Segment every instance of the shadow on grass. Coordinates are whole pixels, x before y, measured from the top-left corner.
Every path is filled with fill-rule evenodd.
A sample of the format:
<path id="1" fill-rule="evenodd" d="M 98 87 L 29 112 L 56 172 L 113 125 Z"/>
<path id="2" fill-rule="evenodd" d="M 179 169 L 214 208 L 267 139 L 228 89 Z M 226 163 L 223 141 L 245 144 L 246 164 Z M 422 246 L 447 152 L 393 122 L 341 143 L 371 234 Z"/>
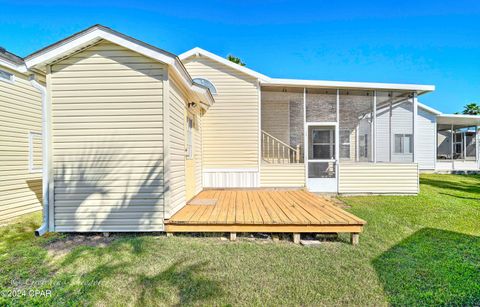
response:
<path id="1" fill-rule="evenodd" d="M 140 268 L 145 271 L 140 262 L 144 261 L 143 254 L 150 249 L 143 237 L 126 235 L 117 238 L 112 244 L 104 248 L 85 246 L 77 247 L 66 256 L 61 266 L 73 268 L 88 259 L 93 264 L 90 270 L 81 275 L 69 275 L 63 276 L 66 287 L 60 292 L 71 301 L 80 302 L 84 301 L 91 302 L 95 300 L 96 292 L 100 289 L 96 286 L 120 278 L 126 278 L 132 281 L 131 288 L 123 290 L 130 291 L 137 300 L 137 304 L 143 306 L 156 305 L 160 302 L 170 302 L 178 298 L 179 304 L 184 305 L 198 304 L 210 298 L 222 296 L 223 292 L 220 282 L 207 278 L 208 262 L 198 262 L 186 260 L 180 260 L 148 274 L 136 272 Z M 74 279 L 83 284 L 80 286 L 74 286 Z M 114 254 L 116 260 L 110 260 Z M 108 285 L 104 290 L 109 291 Z"/>
<path id="2" fill-rule="evenodd" d="M 373 265 L 388 297 L 389 301 L 392 305 L 456 305 L 463 306 L 480 304 L 480 237 L 467 235 L 459 233 L 429 228 L 424 228 L 409 237 L 385 252 L 373 261 Z"/>
<path id="3" fill-rule="evenodd" d="M 462 199 L 471 200 L 476 200 L 480 201 L 480 197 L 470 197 L 458 195 L 455 195 L 453 194 L 440 192 L 439 194 L 448 196 Z"/>
<path id="4" fill-rule="evenodd" d="M 474 175 L 455 175 L 455 181 L 451 180 L 451 181 L 445 178 L 439 178 L 439 179 L 420 177 L 420 183 L 431 186 L 436 188 L 453 190 L 459 192 L 463 192 L 475 194 L 480 194 L 480 176 Z M 466 180 L 460 180 L 464 178 Z"/>
<path id="5" fill-rule="evenodd" d="M 0 251 L 5 250 L 10 250 L 14 249 L 16 245 L 21 244 L 27 241 L 30 243 L 29 241 L 35 238 L 34 233 L 35 229 L 39 227 L 38 223 L 35 219 L 31 218 L 23 218 L 23 219 L 11 224 L 9 224 L 1 228 L 0 229 Z"/>
<path id="6" fill-rule="evenodd" d="M 153 276 L 148 276 L 142 275 L 138 278 L 138 282 L 141 289 L 139 300 L 139 305 L 151 305 L 160 300 L 166 300 L 172 293 L 172 287 L 177 291 L 180 305 L 190 305 L 214 297 L 223 295 L 223 291 L 219 282 L 211 280 L 203 276 L 203 272 L 208 269 L 208 262 L 199 262 L 191 264 L 187 264 L 185 260 L 181 260 L 174 263 L 158 274 Z"/>

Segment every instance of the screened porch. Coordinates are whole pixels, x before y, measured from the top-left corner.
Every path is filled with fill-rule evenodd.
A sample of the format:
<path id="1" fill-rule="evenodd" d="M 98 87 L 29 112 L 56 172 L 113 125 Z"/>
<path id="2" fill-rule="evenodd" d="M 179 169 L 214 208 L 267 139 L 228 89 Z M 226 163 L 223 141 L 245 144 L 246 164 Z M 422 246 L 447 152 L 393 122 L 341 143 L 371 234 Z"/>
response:
<path id="1" fill-rule="evenodd" d="M 261 162 L 266 165 L 305 164 L 305 184 L 311 191 L 330 192 L 338 192 L 341 185 L 339 178 L 342 178 L 340 165 L 382 166 L 385 172 L 385 165 L 396 163 L 413 165 L 414 161 L 415 132 L 414 121 L 417 100 L 415 91 L 397 91 L 353 89 L 282 87 L 262 87 L 261 104 Z"/>
<path id="2" fill-rule="evenodd" d="M 440 115 L 437 120 L 437 152 L 436 171 L 460 171 L 479 170 L 479 147 L 478 143 L 479 136 L 478 127 L 480 124 L 480 118 L 475 116 L 463 115 Z"/>

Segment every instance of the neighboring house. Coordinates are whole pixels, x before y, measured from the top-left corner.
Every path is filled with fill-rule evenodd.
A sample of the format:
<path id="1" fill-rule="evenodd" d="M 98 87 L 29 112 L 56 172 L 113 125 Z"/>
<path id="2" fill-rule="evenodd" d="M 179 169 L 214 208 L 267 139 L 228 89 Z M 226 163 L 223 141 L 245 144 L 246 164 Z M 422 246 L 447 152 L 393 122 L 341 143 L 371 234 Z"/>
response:
<path id="1" fill-rule="evenodd" d="M 441 134 L 446 120 L 471 125 L 475 118 L 445 115 L 418 102 L 417 97 L 434 90 L 434 86 L 422 85 L 283 79 L 271 78 L 196 47 L 178 57 L 172 54 L 102 26 L 96 25 L 23 58 L 27 69 L 45 81 L 44 137 L 47 154 L 44 163 L 44 192 L 46 196 L 45 226 L 51 231 L 164 231 L 164 219 L 169 219 L 200 191 L 210 188 L 305 188 L 314 192 L 353 194 L 418 194 L 418 171 L 434 171 L 438 168 L 437 155 L 437 129 Z M 465 156 L 451 155 L 455 158 L 475 155 L 478 166 L 477 129 L 462 132 Z M 453 133 L 456 142 L 458 133 Z"/>
<path id="2" fill-rule="evenodd" d="M 42 105 L 40 92 L 33 87 L 29 79 L 27 70 L 21 58 L 0 47 L 0 153 L 1 157 L 0 170 L 0 224 L 8 222 L 15 217 L 41 209 L 42 191 L 42 140 L 41 136 L 42 118 Z"/>

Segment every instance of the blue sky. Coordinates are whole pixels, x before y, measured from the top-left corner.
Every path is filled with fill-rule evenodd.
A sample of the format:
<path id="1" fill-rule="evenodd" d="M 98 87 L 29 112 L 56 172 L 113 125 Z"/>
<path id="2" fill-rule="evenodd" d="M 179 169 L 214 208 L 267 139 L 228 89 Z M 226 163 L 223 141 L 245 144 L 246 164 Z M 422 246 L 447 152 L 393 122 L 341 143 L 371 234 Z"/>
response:
<path id="1" fill-rule="evenodd" d="M 230 53 L 242 58 L 248 67 L 273 77 L 352 81 L 434 84 L 437 91 L 420 97 L 421 101 L 444 112 L 461 111 L 463 105 L 470 102 L 480 103 L 480 1 L 317 1 L 207 1 L 114 1 L 110 2 L 88 1 L 0 1 L 0 45 L 17 54 L 23 56 L 94 24 L 99 23 L 174 53 L 178 54 L 193 47 L 198 46 L 223 56 Z"/>

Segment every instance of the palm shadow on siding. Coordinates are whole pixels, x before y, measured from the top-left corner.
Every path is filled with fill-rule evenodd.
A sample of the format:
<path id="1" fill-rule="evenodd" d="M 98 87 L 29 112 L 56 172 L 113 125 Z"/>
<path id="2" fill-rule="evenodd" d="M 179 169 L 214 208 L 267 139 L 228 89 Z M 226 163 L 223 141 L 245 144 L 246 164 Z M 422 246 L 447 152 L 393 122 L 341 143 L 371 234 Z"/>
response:
<path id="1" fill-rule="evenodd" d="M 418 305 L 451 305 L 468 306 L 480 304 L 480 251 L 480 237 L 445 230 L 430 228 L 423 228 L 383 253 L 372 262 L 391 304 L 399 306 Z"/>
<path id="2" fill-rule="evenodd" d="M 121 149 L 87 149 L 81 154 L 82 158 L 75 162 L 64 162 L 55 172 L 54 180 L 55 192 L 55 211 L 56 226 L 61 226 L 56 222 L 60 220 L 63 226 L 70 226 L 84 223 L 82 231 L 109 231 L 107 230 L 99 230 L 102 226 L 112 231 L 116 231 L 114 227 L 119 226 L 117 231 L 122 232 L 123 226 L 133 223 L 132 228 L 148 225 L 159 225 L 157 231 L 163 230 L 161 226 L 163 222 L 163 160 L 147 158 L 140 174 L 138 172 L 118 173 L 118 168 L 128 168 L 131 163 L 143 161 L 141 159 L 137 161 L 125 160 Z M 70 212 L 58 212 L 64 203 L 70 208 Z"/>

